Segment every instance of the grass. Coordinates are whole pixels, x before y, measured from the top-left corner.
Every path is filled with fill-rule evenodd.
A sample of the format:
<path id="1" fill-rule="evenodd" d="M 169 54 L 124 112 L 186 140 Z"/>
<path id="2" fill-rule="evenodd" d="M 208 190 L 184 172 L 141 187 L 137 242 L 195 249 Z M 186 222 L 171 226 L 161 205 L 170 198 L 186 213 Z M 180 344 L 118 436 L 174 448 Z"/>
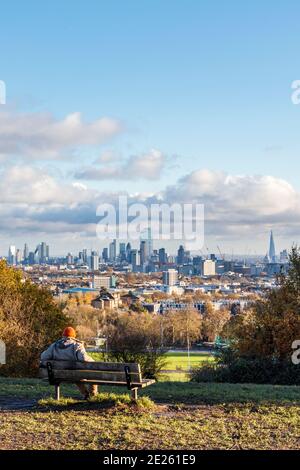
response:
<path id="1" fill-rule="evenodd" d="M 204 354 L 198 353 L 190 353 L 190 361 L 187 353 L 167 353 L 166 358 L 167 362 L 164 368 L 167 370 L 176 370 L 181 369 L 187 371 L 190 362 L 191 367 L 199 366 L 204 363 L 211 362 L 215 360 L 213 355 Z"/>
<path id="2" fill-rule="evenodd" d="M 159 382 L 151 386 L 139 391 L 139 396 L 147 396 L 155 402 L 195 404 L 244 403 L 250 402 L 260 404 L 279 404 L 300 405 L 300 400 L 299 387 L 295 386 L 239 384 L 205 383 L 176 382 Z M 19 399 L 22 398 L 27 399 L 38 400 L 53 395 L 53 387 L 49 386 L 47 382 L 42 381 L 38 379 L 10 378 L 6 378 L 0 377 L 0 399 L 7 397 Z M 63 384 L 61 388 L 62 396 L 73 398 L 77 398 L 80 396 L 78 391 L 75 386 L 71 385 Z M 113 387 L 102 387 L 100 391 L 119 395 L 124 393 L 129 396 L 125 388 Z"/>
<path id="3" fill-rule="evenodd" d="M 160 382 L 139 392 L 138 404 L 132 404 L 129 400 L 129 395 L 125 390 L 107 387 L 101 389 L 101 393 L 89 403 L 79 400 L 78 392 L 74 386 L 62 386 L 63 399 L 58 403 L 48 396 L 54 392 L 48 384 L 37 379 L 24 379 L 0 378 L 0 406 L 9 398 L 39 400 L 35 407 L 29 410 L 0 411 L 0 449 L 118 449 L 122 450 L 143 449 L 300 449 L 299 431 L 300 427 L 300 400 L 299 387 L 244 384 L 229 384 L 177 382 Z"/>
<path id="4" fill-rule="evenodd" d="M 72 409 L 64 411 L 6 412 L 1 416 L 0 439 L 0 449 L 70 449 L 94 450 L 103 449 L 108 450 L 113 449 L 120 450 L 145 449 L 149 450 L 168 449 L 300 449 L 299 434 L 300 420 L 299 407 L 292 406 L 287 408 L 282 406 L 271 407 L 261 406 L 254 408 L 248 405 L 232 406 L 216 405 L 211 407 L 201 406 L 194 409 L 175 407 L 161 407 L 156 411 L 138 411 L 130 408 L 120 409 L 106 409 L 78 411 Z"/>
<path id="5" fill-rule="evenodd" d="M 182 382 L 184 381 L 188 381 L 188 373 L 187 375 L 189 364 L 192 367 L 198 366 L 205 363 L 214 361 L 215 359 L 213 355 L 194 352 L 190 353 L 190 361 L 188 358 L 188 354 L 184 352 L 169 352 L 165 354 L 166 362 L 164 369 L 160 375 L 160 381 L 178 381 Z M 96 361 L 102 361 L 103 357 L 102 353 L 89 353 Z"/>

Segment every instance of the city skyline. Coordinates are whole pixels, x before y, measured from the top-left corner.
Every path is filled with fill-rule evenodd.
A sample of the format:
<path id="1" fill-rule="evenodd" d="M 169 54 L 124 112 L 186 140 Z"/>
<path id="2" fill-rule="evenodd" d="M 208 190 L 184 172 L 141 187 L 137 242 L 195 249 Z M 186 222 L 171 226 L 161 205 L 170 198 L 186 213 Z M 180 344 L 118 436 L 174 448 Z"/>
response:
<path id="1" fill-rule="evenodd" d="M 1 14 L 6 20 L 0 29 L 1 79 L 6 85 L 6 103 L 0 105 L 1 217 L 0 246 L 19 245 L 26 239 L 36 245 L 43 238 L 57 248 L 57 254 L 66 252 L 69 246 L 78 251 L 82 246 L 96 247 L 97 205 L 104 203 L 115 203 L 119 194 L 127 194 L 131 203 L 140 202 L 149 205 L 158 200 L 167 204 L 198 202 L 205 207 L 205 244 L 214 252 L 220 244 L 224 252 L 265 254 L 265 238 L 272 229 L 276 235 L 277 250 L 288 248 L 299 241 L 300 225 L 299 143 L 300 107 L 292 102 L 292 84 L 300 77 L 300 63 L 297 46 L 299 4 L 289 0 L 281 5 L 262 5 L 258 0 L 243 6 L 237 1 L 207 3 L 173 0 L 162 3 L 157 0 L 143 6 L 136 0 L 124 3 L 90 1 L 88 9 L 84 3 L 54 0 L 40 11 L 35 0 L 30 0 L 21 5 L 13 0 L 1 7 Z M 12 35 L 11 24 L 18 33 Z"/>

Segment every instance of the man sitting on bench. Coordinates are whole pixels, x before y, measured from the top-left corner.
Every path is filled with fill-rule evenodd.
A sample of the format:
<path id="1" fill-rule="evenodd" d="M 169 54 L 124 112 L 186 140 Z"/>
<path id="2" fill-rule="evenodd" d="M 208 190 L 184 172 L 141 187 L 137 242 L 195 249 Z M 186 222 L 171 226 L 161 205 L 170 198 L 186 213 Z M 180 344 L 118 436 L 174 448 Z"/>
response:
<path id="1" fill-rule="evenodd" d="M 87 353 L 82 342 L 76 339 L 76 331 L 71 327 L 67 327 L 63 332 L 63 337 L 50 345 L 41 355 L 41 361 L 55 360 L 56 361 L 78 361 L 95 362 Z M 89 385 L 88 390 L 83 383 L 78 382 L 76 384 L 78 388 L 86 400 L 87 399 L 96 395 L 98 391 L 97 385 Z"/>

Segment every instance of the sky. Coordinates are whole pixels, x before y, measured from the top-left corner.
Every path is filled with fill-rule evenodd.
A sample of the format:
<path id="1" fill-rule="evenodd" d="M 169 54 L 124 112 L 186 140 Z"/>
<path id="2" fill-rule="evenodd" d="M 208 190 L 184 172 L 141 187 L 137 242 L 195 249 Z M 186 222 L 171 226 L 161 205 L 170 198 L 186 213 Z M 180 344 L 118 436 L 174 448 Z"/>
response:
<path id="1" fill-rule="evenodd" d="M 88 0 L 40 2 L 36 0 L 12 1 L 0 5 L 0 79 L 6 84 L 6 104 L 0 105 L 0 253 L 6 255 L 9 243 L 22 247 L 26 241 L 32 249 L 40 240 L 49 243 L 53 254 L 61 254 L 85 247 L 94 249 L 105 245 L 96 238 L 96 207 L 103 202 L 115 202 L 119 193 L 128 194 L 130 201 L 181 203 L 196 201 L 205 206 L 205 244 L 212 253 L 219 245 L 224 253 L 266 254 L 269 234 L 273 229 L 277 251 L 299 242 L 300 188 L 300 106 L 292 102 L 292 83 L 300 78 L 299 25 L 300 4 L 295 0 L 277 1 L 197 0 Z"/>

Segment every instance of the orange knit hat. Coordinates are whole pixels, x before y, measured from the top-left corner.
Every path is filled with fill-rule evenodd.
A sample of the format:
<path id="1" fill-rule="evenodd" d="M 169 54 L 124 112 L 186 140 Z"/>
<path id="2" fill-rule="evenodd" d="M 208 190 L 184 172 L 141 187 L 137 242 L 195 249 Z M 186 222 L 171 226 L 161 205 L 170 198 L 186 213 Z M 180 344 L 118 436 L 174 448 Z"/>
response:
<path id="1" fill-rule="evenodd" d="M 74 328 L 69 326 L 70 327 L 66 327 L 63 332 L 63 336 L 65 337 L 69 337 L 76 338 L 76 332 Z"/>

